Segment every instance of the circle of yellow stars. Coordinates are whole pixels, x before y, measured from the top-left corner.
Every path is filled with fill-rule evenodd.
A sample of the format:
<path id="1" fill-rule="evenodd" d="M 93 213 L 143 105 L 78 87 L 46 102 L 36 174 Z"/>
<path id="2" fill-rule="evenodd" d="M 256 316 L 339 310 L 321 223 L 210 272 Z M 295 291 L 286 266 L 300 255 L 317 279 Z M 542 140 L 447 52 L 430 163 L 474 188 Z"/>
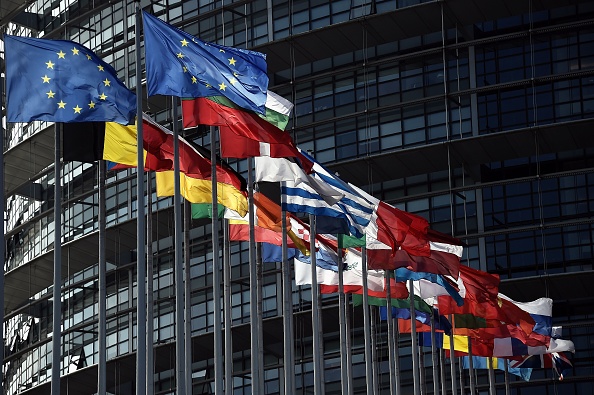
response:
<path id="1" fill-rule="evenodd" d="M 88 107 L 89 110 L 97 109 L 96 108 L 100 101 L 104 101 L 109 97 L 103 91 L 94 102 L 92 98 L 89 103 L 81 104 Z M 74 107 L 71 107 L 73 114 L 82 114 L 83 107 L 81 107 L 78 102 Z M 58 107 L 57 110 L 68 110 L 67 103 L 60 99 L 60 101 L 56 103 Z M 67 53 L 61 50 L 56 53 L 57 57 L 56 62 L 58 62 L 62 59 L 66 60 Z M 45 64 L 47 70 L 55 70 L 56 63 L 49 59 Z M 57 100 L 56 93 L 51 89 L 45 93 L 48 99 L 53 99 Z M 52 77 L 48 76 L 47 72 L 41 78 L 42 80 L 42 84 L 50 84 Z M 71 50 L 72 54 L 71 56 L 79 56 L 81 52 L 80 48 L 73 47 Z M 104 87 L 111 87 L 111 81 L 106 77 L 102 82 Z M 98 72 L 105 72 L 105 67 L 99 63 L 97 66 Z M 87 53 L 84 54 L 88 60 L 93 60 L 93 57 Z"/>
<path id="2" fill-rule="evenodd" d="M 181 45 L 180 52 L 176 53 L 176 57 L 179 59 L 185 59 L 186 55 L 182 51 L 182 47 L 189 47 L 190 42 L 185 39 L 180 40 Z M 228 82 L 234 86 L 240 82 L 236 79 L 239 77 L 239 73 L 237 71 L 233 71 L 233 77 L 230 78 Z M 229 68 L 236 67 L 237 63 L 237 59 L 232 56 L 227 59 Z M 218 86 L 219 90 L 224 93 L 228 87 L 223 80 Z M 197 84 L 199 81 L 197 77 L 191 74 L 190 79 L 193 84 Z M 195 44 L 209 46 L 209 43 L 199 43 L 194 39 L 190 40 Z M 188 68 L 184 64 L 182 67 L 183 73 L 188 73 Z M 206 88 L 212 88 L 212 85 L 205 83 Z M 221 48 L 218 52 L 225 53 L 225 50 Z"/>

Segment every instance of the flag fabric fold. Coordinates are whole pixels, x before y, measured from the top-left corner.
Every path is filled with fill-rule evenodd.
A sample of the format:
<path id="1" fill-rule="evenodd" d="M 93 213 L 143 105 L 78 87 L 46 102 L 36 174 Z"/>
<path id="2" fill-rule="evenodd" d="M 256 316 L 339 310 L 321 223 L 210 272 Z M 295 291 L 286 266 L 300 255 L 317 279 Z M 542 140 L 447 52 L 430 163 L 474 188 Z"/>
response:
<path id="1" fill-rule="evenodd" d="M 69 123 L 74 122 L 85 122 L 108 121 L 126 124 L 133 122 L 136 114 L 136 95 L 131 91 L 118 79 L 116 71 L 89 49 L 72 41 L 21 37 L 5 34 L 6 74 L 7 122 L 28 122 L 35 120 Z"/>
<path id="2" fill-rule="evenodd" d="M 205 42 L 143 11 L 142 11 L 146 54 L 146 76 L 149 96 L 160 94 L 192 98 L 223 95 L 240 107 L 259 113 L 265 113 L 266 94 L 268 85 L 266 58 L 262 53 Z"/>
<path id="3" fill-rule="evenodd" d="M 505 371 L 505 365 L 504 360 L 500 358 L 492 357 L 473 356 L 473 369 L 489 369 L 489 363 L 495 369 Z M 513 374 L 520 377 L 525 381 L 529 381 L 533 370 L 531 367 L 526 367 L 522 368 L 518 367 L 512 367 L 508 362 L 508 367 L 507 369 L 508 373 Z M 462 367 L 465 369 L 469 369 L 469 356 L 462 356 Z"/>
<path id="4" fill-rule="evenodd" d="M 361 263 L 361 256 L 355 250 L 348 250 L 345 257 L 345 267 L 343 271 L 343 282 L 345 286 L 357 286 L 362 287 L 363 281 L 363 277 Z M 312 281 L 311 260 L 307 264 L 304 259 L 294 258 L 294 268 L 296 285 L 311 285 Z M 316 268 L 318 284 L 334 286 L 338 287 L 338 272 L 334 270 L 329 270 L 318 265 Z M 368 286 L 370 291 L 383 291 L 384 287 L 384 275 L 383 271 L 369 271 L 367 277 Z"/>
<path id="5" fill-rule="evenodd" d="M 289 157 L 303 158 L 289 134 L 276 125 L 284 126 L 289 119 L 284 120 L 278 112 L 267 107 L 265 116 L 251 111 L 247 111 L 239 107 L 224 96 L 212 96 L 208 97 L 182 101 L 185 127 L 204 125 L 219 126 L 221 145 L 221 156 L 228 158 L 242 158 L 263 156 L 276 158 Z M 276 105 L 277 110 L 291 113 L 289 108 L 280 108 L 281 98 L 283 103 L 287 102 L 292 108 L 292 103 L 275 95 L 274 99 L 267 100 L 268 105 Z M 306 169 L 310 169 L 311 165 L 305 164 Z M 268 92 L 268 97 L 273 96 L 272 92 Z"/>
<path id="6" fill-rule="evenodd" d="M 312 158 L 302 152 L 305 157 L 313 163 L 313 178 L 322 183 L 332 188 L 344 196 L 334 204 L 330 204 L 310 185 L 303 182 L 285 181 L 281 186 L 282 207 L 287 211 L 295 213 L 306 213 L 316 215 L 317 226 L 320 233 L 334 234 L 339 233 L 347 233 L 358 237 L 362 237 L 374 211 L 374 205 L 348 184 L 343 181 L 337 176 L 332 174 Z"/>

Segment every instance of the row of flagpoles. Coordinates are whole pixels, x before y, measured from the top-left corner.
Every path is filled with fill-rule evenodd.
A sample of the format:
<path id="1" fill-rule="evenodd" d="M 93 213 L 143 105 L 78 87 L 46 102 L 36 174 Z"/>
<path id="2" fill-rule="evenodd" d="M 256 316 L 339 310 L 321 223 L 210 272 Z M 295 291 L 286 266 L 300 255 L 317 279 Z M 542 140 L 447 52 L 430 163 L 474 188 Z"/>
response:
<path id="1" fill-rule="evenodd" d="M 418 304 L 415 295 L 431 301 L 429 319 L 435 393 L 440 373 L 444 384 L 444 364 L 438 362 L 435 306 L 447 314 L 454 327 L 447 343 L 444 339 L 438 347 L 448 348 L 451 362 L 460 351 L 466 352 L 471 373 L 476 356 L 522 358 L 512 348 L 512 338 L 522 343 L 526 354 L 574 350 L 569 343 L 551 348 L 550 324 L 543 332 L 529 312 L 498 293 L 499 277 L 461 266 L 462 244 L 458 239 L 430 230 L 425 219 L 397 209 L 338 178 L 296 147 L 289 134 L 283 131 L 291 104 L 269 92 L 264 54 L 204 42 L 142 11 L 136 3 L 136 64 L 141 65 L 141 29 L 144 25 L 148 95 L 172 95 L 173 131 L 168 131 L 145 116 L 142 111 L 142 72 L 136 73 L 136 96 L 118 80 L 114 70 L 86 48 L 73 42 L 5 36 L 7 75 L 8 122 L 56 121 L 54 235 L 53 350 L 61 350 L 61 127 L 66 135 L 73 124 L 82 132 L 82 122 L 102 122 L 103 150 L 95 159 L 118 162 L 112 169 L 137 167 L 137 349 L 136 394 L 152 394 L 152 263 L 150 219 L 145 223 L 145 171 L 155 171 L 158 196 L 173 196 L 175 225 L 174 240 L 176 319 L 176 384 L 178 393 L 192 393 L 188 206 L 183 211 L 181 197 L 192 203 L 212 202 L 214 345 L 214 393 L 233 391 L 230 305 L 229 240 L 249 241 L 251 375 L 253 393 L 264 393 L 261 283 L 263 259 L 257 259 L 256 242 L 270 253 L 270 241 L 280 247 L 282 265 L 285 393 L 295 393 L 294 335 L 291 262 L 293 258 L 296 285 L 311 285 L 313 383 L 315 395 L 324 393 L 324 359 L 319 292 L 338 292 L 342 393 L 353 393 L 346 294 L 362 295 L 367 394 L 377 390 L 371 330 L 370 304 L 377 297 L 387 309 L 388 340 L 391 345 L 398 332 L 391 308 L 401 299 L 408 298 L 411 337 L 414 393 L 421 393 L 421 372 L 417 334 Z M 100 161 L 99 198 L 99 356 L 98 393 L 106 393 L 105 322 L 105 171 Z M 178 136 L 179 98 L 196 98 L 182 101 L 184 127 L 210 124 L 211 156 Z M 248 158 L 248 179 L 245 188 L 240 177 L 216 159 L 217 140 L 223 157 Z M 256 182 L 281 182 L 281 205 L 266 201 L 263 195 L 253 190 Z M 391 393 L 400 393 L 397 345 L 390 348 Z M 60 351 L 52 354 L 52 394 L 60 394 Z M 219 254 L 219 215 L 217 202 L 226 207 L 223 225 L 223 279 Z M 482 327 L 463 327 L 453 323 L 462 318 L 478 317 Z M 508 339 L 510 354 L 489 352 L 496 349 L 497 339 Z M 248 239 L 230 233 L 247 220 Z M 450 364 L 451 393 L 457 393 L 455 363 Z M 465 346 L 456 345 L 456 330 L 464 332 Z M 304 262 L 309 265 L 309 279 L 302 271 L 297 279 L 298 268 Z M 309 226 L 290 213 L 308 214 Z M 341 234 L 351 235 L 354 244 L 347 244 Z M 475 393 L 474 375 L 470 373 L 471 392 Z M 41 86 L 39 92 L 30 93 L 29 86 Z M 95 86 L 80 82 L 95 78 Z M 80 80 L 72 78 L 72 70 L 79 72 Z M 126 126 L 136 116 L 136 126 Z"/>

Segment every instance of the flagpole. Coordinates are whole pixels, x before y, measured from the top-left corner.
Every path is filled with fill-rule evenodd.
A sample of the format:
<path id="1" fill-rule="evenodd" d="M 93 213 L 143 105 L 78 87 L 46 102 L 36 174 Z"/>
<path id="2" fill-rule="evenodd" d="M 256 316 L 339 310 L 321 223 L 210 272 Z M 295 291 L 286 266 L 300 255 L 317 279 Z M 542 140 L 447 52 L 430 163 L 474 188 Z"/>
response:
<path id="1" fill-rule="evenodd" d="M 263 281 L 263 265 L 261 257 L 261 247 L 260 243 L 256 243 L 255 247 L 256 249 L 256 259 L 257 281 L 257 318 L 258 326 L 257 324 L 258 332 L 258 358 L 259 364 L 258 371 L 259 375 L 258 379 L 259 389 L 258 393 L 264 394 L 264 355 L 263 346 L 264 342 L 263 337 L 263 291 L 262 287 Z"/>
<path id="2" fill-rule="evenodd" d="M 321 334 L 319 310 L 319 291 L 317 279 L 317 274 L 316 251 L 315 242 L 316 226 L 315 215 L 311 214 L 309 215 L 310 223 L 310 234 L 311 268 L 312 282 L 311 286 L 312 306 L 312 352 L 314 372 L 314 395 L 320 395 L 325 393 L 324 388 L 323 355 L 318 351 L 322 348 L 320 336 Z"/>
<path id="3" fill-rule="evenodd" d="M 389 370 L 390 392 L 392 394 L 397 394 L 400 392 L 396 388 L 394 362 L 394 326 L 392 310 L 391 289 L 391 283 L 388 269 L 384 273 L 386 293 L 387 321 L 387 334 Z"/>
<path id="4" fill-rule="evenodd" d="M 185 361 L 186 385 L 190 394 L 193 392 L 192 379 L 192 338 L 191 315 L 191 266 L 190 245 L 191 211 L 191 204 L 186 198 L 184 201 L 184 240 L 183 244 L 184 252 L 184 306 L 185 334 Z"/>
<path id="5" fill-rule="evenodd" d="M 55 181 L 54 190 L 54 261 L 53 292 L 53 313 L 52 346 L 52 358 L 51 395 L 60 395 L 60 376 L 61 354 L 61 226 L 62 228 L 61 219 L 61 156 L 60 147 L 61 143 L 60 136 L 62 127 L 61 123 L 55 122 L 55 160 L 54 165 L 55 169 L 54 174 Z"/>
<path id="6" fill-rule="evenodd" d="M 283 336 L 284 354 L 284 384 L 285 394 L 295 394 L 295 384 L 294 379 L 295 375 L 294 356 L 293 317 L 292 284 L 291 265 L 288 259 L 287 230 L 287 225 L 286 210 L 281 210 L 282 240 L 282 265 L 283 287 L 283 326 L 284 332 Z"/>
<path id="7" fill-rule="evenodd" d="M 413 382 L 414 394 L 420 394 L 420 375 L 419 366 L 417 333 L 416 332 L 416 314 L 414 302 L 414 284 L 413 280 L 409 280 L 409 291 L 411 323 L 411 337 L 412 359 L 413 378 Z"/>
<path id="8" fill-rule="evenodd" d="M 4 228 L 5 204 L 4 175 L 4 151 L 5 133 L 2 121 L 3 117 L 2 107 L 0 104 L 0 136 L 1 140 L 0 147 L 0 233 L 2 242 L 0 242 L 0 257 L 5 257 L 5 232 Z M 4 287 L 5 273 L 4 269 L 5 265 L 4 259 L 0 269 L 0 297 L 0 329 L 2 340 L 0 344 L 0 374 L 1 374 L 4 361 L 4 351 L 5 347 L 4 330 Z M 2 102 L 3 94 L 3 84 L 0 82 L 0 103 Z M 4 41 L 3 31 L 0 29 L 0 40 Z"/>
<path id="9" fill-rule="evenodd" d="M 146 225 L 147 271 L 147 299 L 146 303 L 147 325 L 146 366 L 146 372 L 147 381 L 146 395 L 154 395 L 154 335 L 153 337 L 154 327 L 153 320 L 154 314 L 153 279 L 154 279 L 152 237 L 152 182 L 151 173 L 147 171 L 147 221 Z"/>
<path id="10" fill-rule="evenodd" d="M 430 328 L 431 332 L 431 345 L 432 363 L 433 385 L 433 393 L 438 395 L 439 389 L 439 382 L 438 359 L 436 343 L 435 332 L 436 310 L 432 308 L 431 321 L 430 320 L 431 326 Z"/>
<path id="11" fill-rule="evenodd" d="M 250 296 L 250 327 L 251 347 L 250 351 L 251 355 L 250 366 L 251 364 L 252 393 L 257 393 L 260 387 L 259 382 L 259 368 L 258 353 L 259 349 L 258 344 L 258 338 L 257 301 L 258 297 L 257 286 L 257 271 L 256 262 L 255 239 L 255 225 L 253 187 L 254 180 L 253 177 L 253 158 L 247 157 L 248 169 L 248 207 L 249 237 L 249 264 L 250 270 L 249 274 Z"/>
<path id="12" fill-rule="evenodd" d="M 177 393 L 186 394 L 185 365 L 185 350 L 184 297 L 183 279 L 184 279 L 183 269 L 182 248 L 182 227 L 180 177 L 179 142 L 178 109 L 178 102 L 177 97 L 172 96 L 172 113 L 173 129 L 174 151 L 174 195 L 173 199 L 174 211 L 174 249 L 175 283 L 175 293 L 176 319 L 175 323 L 176 337 L 176 387 Z"/>
<path id="13" fill-rule="evenodd" d="M 424 352 L 423 348 L 419 346 L 418 348 L 419 352 L 419 362 L 420 384 L 420 393 L 422 394 L 426 394 L 426 376 L 425 371 L 424 356 Z M 417 338 L 418 340 L 418 335 Z"/>
<path id="14" fill-rule="evenodd" d="M 468 351 L 469 367 L 470 385 L 470 389 L 471 395 L 475 395 L 476 393 L 475 383 L 473 359 L 471 338 L 469 337 L 467 338 L 468 346 Z"/>
<path id="15" fill-rule="evenodd" d="M 438 348 L 439 354 L 440 371 L 441 375 L 441 393 L 445 395 L 447 393 L 446 384 L 446 379 L 445 358 L 445 350 L 442 349 L 444 348 L 440 348 L 439 350 Z"/>
<path id="16" fill-rule="evenodd" d="M 374 391 L 373 378 L 374 380 L 373 365 L 373 358 L 371 346 L 372 335 L 371 334 L 371 327 L 369 305 L 367 282 L 367 256 L 366 258 L 367 250 L 366 246 L 361 247 L 362 255 L 362 266 L 363 288 L 363 312 L 364 334 L 364 345 L 365 349 L 364 353 L 365 357 L 366 377 L 366 391 L 367 395 L 372 395 Z"/>
<path id="17" fill-rule="evenodd" d="M 453 329 L 454 323 L 452 314 L 450 314 L 449 317 L 450 322 L 452 325 L 450 340 L 450 365 L 451 383 L 452 395 L 457 395 L 456 370 L 456 365 L 454 353 L 454 327 Z"/>
<path id="18" fill-rule="evenodd" d="M 144 150 L 140 148 L 143 147 L 142 96 L 142 73 L 140 68 L 141 62 L 140 28 L 142 25 L 142 19 L 140 6 L 140 2 L 136 1 L 136 8 L 135 38 L 136 68 L 137 123 L 137 229 L 137 339 L 136 362 L 136 395 L 145 395 L 146 391 L 146 369 L 142 368 L 146 363 L 146 347 L 147 343 L 146 322 L 146 271 L 145 240 L 145 210 L 144 199 L 145 195 L 144 180 Z"/>
<path id="19" fill-rule="evenodd" d="M 504 370 L 505 390 L 505 395 L 510 395 L 510 387 L 508 371 L 508 360 L 506 359 L 504 359 Z"/>
<path id="20" fill-rule="evenodd" d="M 338 247 L 338 287 L 339 309 L 339 323 L 340 345 L 341 375 L 341 390 L 342 394 L 349 394 L 349 387 L 353 387 L 350 383 L 350 378 L 346 369 L 348 364 L 347 360 L 346 337 L 347 336 L 346 329 L 345 308 L 344 277 L 342 259 L 343 261 L 342 252 L 342 239 L 340 234 L 337 235 Z M 366 283 L 364 275 L 362 280 Z"/>
<path id="21" fill-rule="evenodd" d="M 396 391 L 393 393 L 396 395 L 401 395 L 400 378 L 400 372 L 399 349 L 399 333 L 398 320 L 393 318 L 392 317 L 393 322 L 394 332 L 394 345 L 395 343 L 394 351 L 394 355 L 395 385 Z"/>
<path id="22" fill-rule="evenodd" d="M 232 296 L 231 283 L 230 241 L 229 234 L 229 225 L 227 219 L 223 219 L 223 232 L 224 236 L 223 259 L 224 289 L 224 350 L 225 354 L 224 361 L 224 378 L 225 394 L 233 394 L 233 354 L 232 331 L 231 320 L 232 322 L 232 305 L 231 300 Z"/>
<path id="23" fill-rule="evenodd" d="M 495 377 L 493 363 L 493 359 L 492 357 L 488 357 L 488 366 L 489 370 L 488 374 L 489 384 L 489 395 L 496 395 L 495 381 Z"/>
<path id="24" fill-rule="evenodd" d="M 345 293 L 345 303 L 346 335 L 347 333 L 346 339 L 347 361 L 347 367 L 346 365 L 347 375 L 349 378 L 348 395 L 354 395 L 354 386 L 352 382 L 353 372 L 352 355 L 351 351 L 352 349 L 350 333 L 351 335 L 351 326 L 352 318 L 351 320 L 350 300 L 349 302 L 350 296 L 348 293 Z"/>
<path id="25" fill-rule="evenodd" d="M 371 345 L 371 352 L 372 374 L 372 394 L 377 395 L 378 393 L 379 382 L 377 360 L 377 343 L 376 338 L 377 334 L 376 319 L 376 314 L 371 319 L 371 337 L 370 341 Z"/>
<path id="26" fill-rule="evenodd" d="M 105 193 L 106 164 L 104 160 L 98 160 L 98 170 L 99 174 L 98 181 L 98 206 L 98 227 L 99 247 L 98 278 L 99 295 L 98 296 L 98 377 L 97 390 L 99 395 L 106 395 L 106 301 L 107 297 L 106 292 L 106 234 L 106 224 Z"/>
<path id="27" fill-rule="evenodd" d="M 217 130 L 215 126 L 210 126 L 211 150 L 212 208 L 212 219 L 211 223 L 212 233 L 213 276 L 213 299 L 214 321 L 214 349 L 215 393 L 219 394 L 223 392 L 223 377 L 224 373 L 223 366 L 223 362 L 221 308 L 221 277 L 219 251 L 219 234 L 217 176 L 217 159 L 216 154 L 217 138 Z"/>
<path id="28" fill-rule="evenodd" d="M 463 370 L 461 357 L 458 357 L 458 366 L 459 374 L 460 386 L 459 384 L 460 391 L 460 395 L 465 395 L 465 379 Z M 454 341 L 452 337 L 452 345 Z"/>

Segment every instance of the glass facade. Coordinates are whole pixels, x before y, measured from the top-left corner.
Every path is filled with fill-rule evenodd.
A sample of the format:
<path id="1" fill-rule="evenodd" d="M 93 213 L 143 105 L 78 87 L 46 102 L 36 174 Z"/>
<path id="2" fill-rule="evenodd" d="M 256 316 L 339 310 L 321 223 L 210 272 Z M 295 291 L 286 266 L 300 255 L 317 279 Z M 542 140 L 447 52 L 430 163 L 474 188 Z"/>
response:
<path id="1" fill-rule="evenodd" d="M 271 89 L 296 104 L 288 129 L 301 149 L 310 150 L 321 163 L 382 200 L 428 219 L 431 228 L 461 238 L 465 243 L 463 263 L 502 276 L 502 292 L 523 302 L 545 296 L 554 298 L 554 324 L 564 327 L 563 336 L 577 345 L 571 375 L 559 383 L 549 369 L 535 370 L 529 384 L 512 378 L 512 394 L 594 393 L 593 296 L 587 281 L 594 280 L 594 137 L 584 131 L 594 127 L 594 3 L 575 1 L 546 8 L 539 2 L 504 0 L 497 9 L 455 1 L 390 0 L 286 1 L 142 0 L 141 7 L 201 39 L 267 53 Z M 35 121 L 28 124 L 7 124 L 3 137 L 6 167 L 5 346 L 3 394 L 38 393 L 51 381 L 52 347 L 52 283 L 37 280 L 37 270 L 52 260 L 54 236 L 53 210 L 54 161 L 43 161 L 40 149 L 51 150 L 37 139 L 54 133 L 52 123 Z M 98 362 L 98 257 L 96 251 L 81 253 L 89 239 L 98 237 L 98 165 L 73 162 L 63 165 L 62 242 L 72 254 L 63 273 L 61 374 L 82 377 Z M 9 34 L 73 40 L 92 49 L 114 67 L 122 81 L 133 90 L 144 64 L 136 65 L 134 3 L 125 1 L 37 0 L 15 15 L 3 28 Z M 107 362 L 117 370 L 134 364 L 136 345 L 136 246 L 126 241 L 137 210 L 135 170 L 108 173 L 106 209 L 108 231 Z M 175 393 L 175 307 L 172 198 L 157 198 L 152 177 L 152 208 L 157 237 L 153 241 L 154 340 L 156 347 L 155 394 Z M 193 393 L 214 393 L 214 360 L 210 344 L 216 318 L 213 306 L 211 232 L 208 220 L 193 220 L 190 235 L 191 316 Z M 247 244 L 234 242 L 231 253 L 234 394 L 251 394 L 249 323 L 251 311 Z M 281 263 L 263 265 L 263 313 L 264 343 L 265 394 L 283 393 Z M 310 287 L 293 286 L 297 393 L 313 392 Z M 336 296 L 322 297 L 326 393 L 340 393 L 340 362 Z M 366 393 L 365 357 L 361 307 L 350 307 L 354 393 Z M 390 393 L 386 326 L 373 309 L 375 353 L 379 393 Z M 412 393 L 411 345 L 409 335 L 400 335 L 399 350 L 403 393 Z M 144 107 L 159 123 L 172 126 L 171 102 L 144 97 Z M 133 393 L 135 377 L 122 373 L 108 379 L 109 393 Z M 193 130 L 185 136 L 209 149 L 210 135 Z M 430 351 L 424 355 L 428 393 L 432 391 Z M 23 157 L 29 158 L 21 176 L 7 165 Z M 487 374 L 478 371 L 479 391 L 488 391 Z M 230 162 L 242 175 L 248 173 L 245 161 Z M 496 373 L 497 393 L 504 393 L 502 373 Z M 19 281 L 29 283 L 28 291 L 13 291 Z"/>

